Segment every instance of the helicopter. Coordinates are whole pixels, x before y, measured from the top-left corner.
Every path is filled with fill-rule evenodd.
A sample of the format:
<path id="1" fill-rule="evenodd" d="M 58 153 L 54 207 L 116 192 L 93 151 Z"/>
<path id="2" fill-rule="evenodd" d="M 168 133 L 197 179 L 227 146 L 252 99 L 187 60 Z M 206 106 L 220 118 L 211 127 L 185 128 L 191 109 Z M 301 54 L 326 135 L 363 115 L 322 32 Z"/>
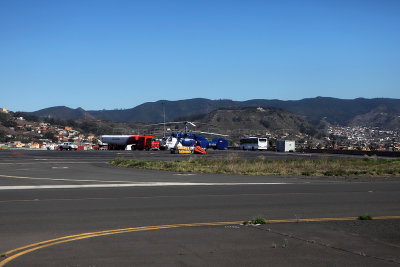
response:
<path id="1" fill-rule="evenodd" d="M 190 132 L 188 126 L 196 127 L 195 123 L 188 121 L 178 122 L 159 123 L 162 124 L 184 124 L 184 130 L 180 132 L 174 132 L 168 137 L 164 137 L 160 143 L 160 148 L 171 150 L 176 150 L 179 146 L 188 147 L 194 149 L 199 146 L 201 149 L 205 150 L 211 148 L 220 150 L 224 150 L 228 148 L 228 141 L 224 138 L 221 137 L 217 138 L 217 137 L 210 141 L 201 135 L 198 134 L 205 134 L 219 136 L 227 137 L 229 135 L 192 130 Z"/>

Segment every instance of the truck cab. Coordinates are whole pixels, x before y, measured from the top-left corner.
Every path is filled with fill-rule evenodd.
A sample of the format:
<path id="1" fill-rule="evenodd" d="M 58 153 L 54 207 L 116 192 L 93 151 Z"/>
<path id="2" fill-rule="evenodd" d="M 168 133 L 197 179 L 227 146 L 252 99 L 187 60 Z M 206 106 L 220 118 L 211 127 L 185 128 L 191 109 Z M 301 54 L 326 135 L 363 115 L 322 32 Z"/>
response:
<path id="1" fill-rule="evenodd" d="M 160 147 L 160 142 L 156 140 L 154 136 L 140 136 L 137 143 L 136 148 L 136 149 L 141 150 L 158 150 Z"/>

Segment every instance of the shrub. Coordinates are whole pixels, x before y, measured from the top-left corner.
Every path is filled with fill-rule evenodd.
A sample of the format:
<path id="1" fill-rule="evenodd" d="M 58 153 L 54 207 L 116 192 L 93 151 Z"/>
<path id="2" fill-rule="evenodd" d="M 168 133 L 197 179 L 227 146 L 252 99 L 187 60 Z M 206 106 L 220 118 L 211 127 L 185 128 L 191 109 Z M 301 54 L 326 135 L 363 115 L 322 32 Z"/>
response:
<path id="1" fill-rule="evenodd" d="M 345 171 L 341 170 L 335 170 L 333 171 L 328 171 L 324 172 L 324 175 L 327 176 L 343 176 L 347 173 Z"/>
<path id="2" fill-rule="evenodd" d="M 267 220 L 259 216 L 255 217 L 251 220 L 252 225 L 253 224 L 265 224 L 269 223 Z"/>
<path id="3" fill-rule="evenodd" d="M 361 215 L 357 218 L 360 220 L 372 220 L 373 219 L 371 215 L 367 214 L 363 214 L 365 215 Z"/>
<path id="4" fill-rule="evenodd" d="M 316 172 L 312 171 L 310 171 L 306 170 L 308 171 L 304 171 L 300 174 L 306 176 L 310 176 L 314 174 Z"/>

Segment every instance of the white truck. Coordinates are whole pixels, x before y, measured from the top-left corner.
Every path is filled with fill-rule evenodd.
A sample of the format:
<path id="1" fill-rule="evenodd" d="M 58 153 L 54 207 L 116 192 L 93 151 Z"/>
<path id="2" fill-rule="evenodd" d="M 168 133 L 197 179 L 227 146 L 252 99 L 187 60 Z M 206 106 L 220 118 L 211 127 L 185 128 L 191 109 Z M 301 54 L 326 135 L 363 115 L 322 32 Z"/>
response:
<path id="1" fill-rule="evenodd" d="M 283 140 L 277 140 L 276 143 L 276 150 L 279 152 L 295 152 L 295 141 Z"/>
<path id="2" fill-rule="evenodd" d="M 65 142 L 62 144 L 58 145 L 59 150 L 77 150 L 78 148 L 79 147 L 75 144 L 71 142 Z"/>

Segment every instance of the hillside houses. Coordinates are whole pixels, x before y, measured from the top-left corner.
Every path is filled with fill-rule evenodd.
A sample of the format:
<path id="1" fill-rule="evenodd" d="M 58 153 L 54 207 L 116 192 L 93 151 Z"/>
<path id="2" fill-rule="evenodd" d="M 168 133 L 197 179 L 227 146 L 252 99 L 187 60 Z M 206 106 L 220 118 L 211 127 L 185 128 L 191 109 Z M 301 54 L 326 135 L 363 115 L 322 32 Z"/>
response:
<path id="1" fill-rule="evenodd" d="M 328 135 L 330 136 L 325 138 L 329 142 L 335 143 L 335 147 L 339 149 L 361 149 L 385 151 L 400 151 L 400 131 L 392 130 L 385 130 L 377 128 L 371 128 L 362 126 L 348 127 L 332 126 L 328 128 Z"/>
<path id="2" fill-rule="evenodd" d="M 48 149 L 57 147 L 58 143 L 64 142 L 86 143 L 85 148 L 91 148 L 91 144 L 87 144 L 88 140 L 92 140 L 97 137 L 93 135 L 86 136 L 79 131 L 70 126 L 64 126 L 64 127 L 55 125 L 45 122 L 30 122 L 20 118 L 12 118 L 14 122 L 13 127 L 7 127 L 7 134 L 3 135 L 4 139 L 0 146 L 3 150 L 4 148 L 19 149 Z M 8 139 L 7 143 L 3 141 Z"/>

